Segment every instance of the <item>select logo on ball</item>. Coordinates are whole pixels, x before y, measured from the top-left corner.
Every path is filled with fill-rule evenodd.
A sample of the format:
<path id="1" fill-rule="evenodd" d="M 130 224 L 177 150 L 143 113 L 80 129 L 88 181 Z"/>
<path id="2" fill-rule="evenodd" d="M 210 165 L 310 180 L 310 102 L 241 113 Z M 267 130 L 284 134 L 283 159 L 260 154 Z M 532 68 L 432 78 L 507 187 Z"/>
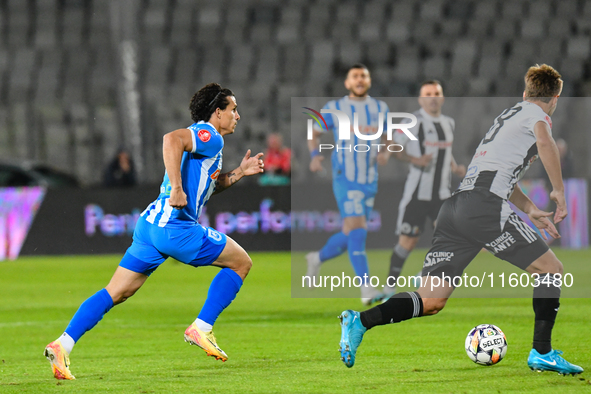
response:
<path id="1" fill-rule="evenodd" d="M 477 364 L 487 366 L 496 364 L 502 360 L 506 354 L 507 350 L 507 342 L 504 334 L 497 326 L 490 324 L 482 324 L 471 329 L 466 338 L 465 345 L 465 349 L 466 353 L 471 360 Z"/>

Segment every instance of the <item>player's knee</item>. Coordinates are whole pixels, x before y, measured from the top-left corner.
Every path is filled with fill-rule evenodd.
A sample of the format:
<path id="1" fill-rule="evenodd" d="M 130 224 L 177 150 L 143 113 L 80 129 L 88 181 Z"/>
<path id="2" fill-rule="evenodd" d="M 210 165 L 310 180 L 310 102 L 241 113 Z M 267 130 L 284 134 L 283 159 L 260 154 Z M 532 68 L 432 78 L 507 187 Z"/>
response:
<path id="1" fill-rule="evenodd" d="M 113 293 L 109 292 L 113 300 L 113 304 L 116 305 L 120 304 L 124 302 L 135 294 L 136 290 L 123 290 L 121 291 L 113 291 Z"/>
<path id="2" fill-rule="evenodd" d="M 563 273 L 563 265 L 560 260 L 556 259 L 556 260 L 553 264 L 552 270 L 551 273 L 555 273 L 562 275 Z"/>
<path id="3" fill-rule="evenodd" d="M 548 273 L 555 274 L 563 274 L 563 265 L 559 259 L 550 251 L 545 255 L 533 262 L 526 270 L 531 273 L 544 274 Z"/>
<path id="4" fill-rule="evenodd" d="M 444 308 L 446 304 L 447 299 L 443 298 L 426 298 L 428 299 L 423 299 L 423 315 L 434 315 L 441 311 Z"/>
<path id="5" fill-rule="evenodd" d="M 252 261 L 250 257 L 247 253 L 243 253 L 245 254 L 237 261 L 236 268 L 234 269 L 243 279 L 246 277 L 250 270 L 252 266 Z"/>

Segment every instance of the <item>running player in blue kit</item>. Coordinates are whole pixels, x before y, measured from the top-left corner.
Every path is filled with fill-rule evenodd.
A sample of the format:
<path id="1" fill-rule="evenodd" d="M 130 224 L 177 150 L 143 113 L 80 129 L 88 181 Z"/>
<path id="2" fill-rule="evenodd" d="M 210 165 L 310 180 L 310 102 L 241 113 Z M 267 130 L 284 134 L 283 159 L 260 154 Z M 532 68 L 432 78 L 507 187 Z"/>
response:
<path id="1" fill-rule="evenodd" d="M 122 303 L 134 294 L 144 283 L 152 272 L 169 257 L 195 267 L 212 265 L 222 268 L 211 283 L 206 301 L 197 318 L 185 331 L 185 341 L 202 348 L 208 355 L 223 361 L 227 361 L 227 354 L 217 345 L 212 329 L 217 317 L 233 301 L 252 265 L 252 261 L 243 248 L 230 238 L 214 229 L 201 226 L 198 222 L 199 215 L 212 194 L 218 193 L 229 187 L 245 176 L 263 173 L 263 152 L 251 158 L 249 149 L 238 168 L 230 172 L 221 174 L 222 162 L 223 137 L 233 133 L 239 119 L 235 97 L 231 90 L 223 88 L 218 84 L 210 83 L 198 91 L 192 98 L 189 106 L 194 124 L 186 128 L 176 130 L 165 135 L 163 141 L 163 157 L 166 170 L 158 198 L 145 209 L 138 220 L 131 245 L 123 257 L 109 284 L 82 303 L 63 334 L 56 340 L 47 345 L 44 355 L 50 360 L 55 379 L 75 379 L 69 369 L 69 355 L 74 345 L 84 333 L 92 329 L 113 306 Z"/>
<path id="2" fill-rule="evenodd" d="M 307 276 L 314 280 L 318 275 L 322 264 L 348 251 L 350 261 L 356 275 L 361 278 L 370 276 L 366 252 L 367 223 L 374 204 L 374 200 L 378 187 L 378 174 L 377 165 L 378 149 L 373 148 L 368 151 L 356 151 L 350 146 L 366 142 L 355 136 L 353 142 L 338 139 L 338 122 L 331 114 L 325 114 L 324 118 L 327 124 L 328 130 L 333 132 L 335 144 L 340 147 L 332 153 L 333 192 L 343 221 L 342 231 L 332 235 L 320 250 L 307 255 Z M 379 121 L 381 113 L 385 122 L 386 114 L 389 110 L 386 103 L 369 96 L 368 92 L 371 86 L 370 72 L 364 64 L 354 64 L 349 69 L 344 84 L 349 94 L 337 100 L 329 101 L 322 109 L 341 110 L 353 121 L 355 113 L 359 118 L 358 120 L 362 134 L 375 134 L 380 127 Z M 323 131 L 315 127 L 313 139 L 307 143 L 311 154 L 310 171 L 315 172 L 321 171 L 323 158 L 319 151 L 320 136 Z M 380 300 L 385 296 L 367 283 L 360 287 L 362 304 L 369 305 Z M 386 123 L 382 128 L 386 130 Z"/>

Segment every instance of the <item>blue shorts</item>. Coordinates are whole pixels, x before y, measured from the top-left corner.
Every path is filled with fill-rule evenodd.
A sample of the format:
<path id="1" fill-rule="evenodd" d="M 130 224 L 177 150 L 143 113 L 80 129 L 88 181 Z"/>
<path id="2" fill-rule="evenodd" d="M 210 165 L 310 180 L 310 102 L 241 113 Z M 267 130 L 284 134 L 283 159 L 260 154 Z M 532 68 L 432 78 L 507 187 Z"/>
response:
<path id="1" fill-rule="evenodd" d="M 144 218 L 140 217 L 137 222 L 133 237 L 133 242 L 120 262 L 120 266 L 135 272 L 149 275 L 170 256 L 181 262 L 194 266 L 202 266 L 211 265 L 221 254 L 227 242 L 227 236 L 214 229 L 197 225 L 185 228 L 164 228 L 147 222 Z"/>
<path id="2" fill-rule="evenodd" d="M 334 179 L 333 182 L 333 191 L 339 208 L 340 214 L 342 218 L 356 216 L 364 216 L 368 219 L 374 205 L 374 199 L 377 192 L 377 184 L 363 185 L 344 180 Z"/>

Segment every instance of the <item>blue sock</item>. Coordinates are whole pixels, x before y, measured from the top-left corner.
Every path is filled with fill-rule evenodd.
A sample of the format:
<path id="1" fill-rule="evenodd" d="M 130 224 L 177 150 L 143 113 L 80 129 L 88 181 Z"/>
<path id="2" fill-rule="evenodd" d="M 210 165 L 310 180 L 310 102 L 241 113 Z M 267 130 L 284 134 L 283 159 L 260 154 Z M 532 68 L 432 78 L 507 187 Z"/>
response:
<path id="1" fill-rule="evenodd" d="M 342 231 L 331 236 L 327 242 L 322 248 L 319 253 L 321 262 L 331 259 L 340 255 L 347 249 L 348 238 L 350 238 L 342 232 Z"/>
<path id="2" fill-rule="evenodd" d="M 236 272 L 229 268 L 223 268 L 214 278 L 210 285 L 207 298 L 204 305 L 199 314 L 198 318 L 213 326 L 218 317 L 225 308 L 228 307 L 235 298 L 243 283 L 242 279 Z"/>
<path id="3" fill-rule="evenodd" d="M 349 257 L 356 275 L 363 278 L 364 274 L 369 275 L 369 271 L 365 247 L 367 234 L 367 230 L 361 228 L 350 231 L 348 239 L 348 247 Z"/>
<path id="4" fill-rule="evenodd" d="M 107 290 L 103 288 L 85 301 L 81 305 L 71 320 L 65 331 L 76 343 L 83 334 L 93 328 L 114 305 L 111 297 Z"/>

